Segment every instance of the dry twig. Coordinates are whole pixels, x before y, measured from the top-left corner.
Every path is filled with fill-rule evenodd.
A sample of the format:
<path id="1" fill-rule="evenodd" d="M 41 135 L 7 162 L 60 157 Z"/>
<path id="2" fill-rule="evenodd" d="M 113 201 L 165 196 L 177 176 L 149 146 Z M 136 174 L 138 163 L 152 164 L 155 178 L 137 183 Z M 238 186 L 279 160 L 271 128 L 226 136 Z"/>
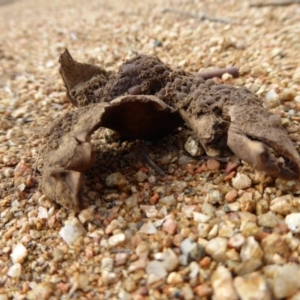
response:
<path id="1" fill-rule="evenodd" d="M 203 155 L 202 155 L 197 158 L 205 160 L 213 159 L 216 160 L 220 162 L 228 162 L 230 159 L 230 157 L 214 157 Z"/>
<path id="2" fill-rule="evenodd" d="M 196 75 L 201 77 L 206 80 L 211 78 L 216 77 L 222 78 L 222 75 L 226 73 L 228 73 L 232 75 L 235 78 L 239 77 L 239 71 L 237 67 L 227 67 L 229 68 L 224 68 L 220 69 L 210 70 L 196 73 Z"/>
<path id="3" fill-rule="evenodd" d="M 139 153 L 144 160 L 152 167 L 155 171 L 156 172 L 160 175 L 164 175 L 165 173 L 160 167 L 156 165 L 154 161 L 150 158 L 146 150 L 144 149 L 140 149 L 140 153 Z"/>
<path id="4" fill-rule="evenodd" d="M 267 2 L 263 1 L 254 3 L 250 3 L 249 6 L 252 7 L 258 7 L 275 6 L 286 6 L 294 4 L 300 4 L 300 0 L 277 0 L 279 1 Z"/>
<path id="5" fill-rule="evenodd" d="M 199 14 L 188 12 L 183 11 L 169 8 L 167 8 L 162 11 L 164 13 L 165 13 L 169 12 L 181 15 L 186 17 L 193 18 L 197 19 L 201 21 L 208 20 L 214 22 L 224 23 L 229 24 L 240 24 L 240 23 L 231 19 L 226 18 L 222 18 L 218 17 L 208 16 L 204 13 Z"/>

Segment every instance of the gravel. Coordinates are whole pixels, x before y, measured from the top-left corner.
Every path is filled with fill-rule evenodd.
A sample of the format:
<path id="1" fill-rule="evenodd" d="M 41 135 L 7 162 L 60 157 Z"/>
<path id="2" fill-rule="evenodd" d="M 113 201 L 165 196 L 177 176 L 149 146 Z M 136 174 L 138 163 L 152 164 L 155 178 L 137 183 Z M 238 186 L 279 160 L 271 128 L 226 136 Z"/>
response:
<path id="1" fill-rule="evenodd" d="M 244 85 L 257 94 L 265 106 L 278 116 L 298 149 L 300 145 L 300 128 L 299 5 L 258 8 L 249 6 L 250 1 L 174 1 L 168 0 L 138 1 L 52 1 L 48 3 L 35 0 L 21 1 L 0 1 L 0 226 L 0 299 L 185 299 L 298 299 L 300 295 L 299 275 L 300 253 L 300 181 L 283 181 L 262 173 L 231 155 L 229 159 L 205 158 L 202 147 L 188 129 L 182 128 L 175 133 L 158 141 L 124 141 L 105 130 L 100 129 L 93 134 L 97 164 L 85 175 L 86 187 L 83 192 L 85 207 L 78 213 L 67 210 L 50 201 L 39 189 L 43 161 L 39 154 L 46 142 L 43 136 L 53 121 L 72 108 L 65 94 L 65 89 L 58 72 L 58 58 L 67 46 L 75 58 L 79 61 L 99 64 L 108 70 L 117 70 L 124 60 L 132 57 L 137 53 L 156 55 L 173 68 L 182 68 L 192 72 L 235 66 L 239 67 L 241 77 L 237 78 L 225 74 L 220 81 L 239 86 Z M 227 23 L 202 20 L 169 9 L 175 6 L 180 11 L 230 19 L 235 22 Z M 150 159 L 164 172 L 158 173 L 139 156 L 140 149 L 146 149 Z M 215 155 L 214 149 L 209 149 L 207 154 Z"/>

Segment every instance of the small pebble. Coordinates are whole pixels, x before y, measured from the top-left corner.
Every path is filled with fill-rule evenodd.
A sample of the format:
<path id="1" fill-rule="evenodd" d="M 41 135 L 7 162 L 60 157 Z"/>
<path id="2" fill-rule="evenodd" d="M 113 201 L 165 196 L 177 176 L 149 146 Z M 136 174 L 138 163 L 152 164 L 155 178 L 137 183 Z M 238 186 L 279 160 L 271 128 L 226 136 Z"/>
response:
<path id="1" fill-rule="evenodd" d="M 105 233 L 110 235 L 111 234 L 112 234 L 115 229 L 120 228 L 120 226 L 119 222 L 115 219 L 114 220 L 113 219 L 109 225 L 108 223 L 108 225 L 105 229 Z"/>
<path id="2" fill-rule="evenodd" d="M 205 200 L 208 203 L 213 205 L 218 204 L 222 204 L 224 199 L 224 197 L 220 190 L 215 189 L 211 189 L 207 194 Z"/>
<path id="3" fill-rule="evenodd" d="M 237 233 L 234 235 L 230 238 L 229 238 L 228 242 L 228 246 L 235 249 L 239 250 L 245 242 L 246 241 L 245 237 L 241 234 L 239 233 Z"/>
<path id="4" fill-rule="evenodd" d="M 238 195 L 238 194 L 237 190 L 234 189 L 230 190 L 230 191 L 226 193 L 225 197 L 225 201 L 229 203 L 231 203 L 235 201 L 237 199 Z"/>
<path id="5" fill-rule="evenodd" d="M 181 212 L 183 215 L 184 216 L 187 218 L 191 218 L 193 217 L 193 213 L 194 211 L 197 207 L 194 205 L 185 205 L 184 207 L 183 205 Z"/>
<path id="6" fill-rule="evenodd" d="M 131 208 L 136 207 L 138 199 L 137 194 L 135 194 L 131 196 L 125 200 L 125 203 L 128 208 Z"/>
<path id="7" fill-rule="evenodd" d="M 232 75 L 228 73 L 224 73 L 222 76 L 222 79 L 224 82 L 229 81 L 234 77 Z"/>
<path id="8" fill-rule="evenodd" d="M 83 210 L 79 213 L 78 218 L 82 224 L 84 224 L 89 221 L 92 221 L 94 217 L 94 214 L 95 206 L 91 206 L 88 208 Z"/>
<path id="9" fill-rule="evenodd" d="M 124 176 L 119 172 L 115 172 L 117 173 L 113 173 L 108 176 L 105 181 L 107 186 L 110 187 L 122 187 L 126 185 L 127 183 L 127 181 Z"/>
<path id="10" fill-rule="evenodd" d="M 126 300 L 130 300 L 132 299 L 131 294 L 126 292 L 124 289 L 120 288 L 118 294 L 118 299 Z"/>
<path id="11" fill-rule="evenodd" d="M 111 284 L 115 283 L 117 277 L 116 273 L 109 271 L 104 270 L 101 272 L 101 276 L 102 280 L 105 284 Z"/>
<path id="12" fill-rule="evenodd" d="M 195 159 L 191 158 L 191 157 L 184 155 L 183 155 L 179 157 L 178 161 L 178 165 L 182 166 L 185 165 L 190 164 L 194 164 L 196 162 Z"/>
<path id="13" fill-rule="evenodd" d="M 48 219 L 48 213 L 47 208 L 43 207 L 44 206 L 39 206 L 38 209 L 38 218 L 43 219 Z"/>
<path id="14" fill-rule="evenodd" d="M 167 283 L 173 285 L 179 284 L 183 282 L 184 282 L 184 280 L 181 274 L 176 272 L 172 272 L 168 275 L 167 279 Z"/>
<path id="15" fill-rule="evenodd" d="M 204 269 L 210 268 L 209 267 L 211 264 L 212 259 L 208 256 L 206 256 L 199 262 L 199 266 Z"/>
<path id="16" fill-rule="evenodd" d="M 294 82 L 299 84 L 300 82 L 300 70 L 298 67 L 293 75 L 292 79 Z"/>
<path id="17" fill-rule="evenodd" d="M 291 253 L 290 247 L 287 239 L 282 237 L 282 236 L 277 233 L 272 233 L 268 235 L 264 237 L 264 238 L 261 242 L 261 246 L 264 252 L 264 260 L 266 264 L 270 264 L 274 263 L 274 258 L 280 256 L 283 258 L 287 259 L 290 257 Z"/>
<path id="18" fill-rule="evenodd" d="M 241 173 L 237 173 L 237 175 L 232 179 L 232 183 L 233 187 L 237 189 L 238 190 L 242 189 L 246 189 L 250 187 L 251 187 L 252 183 L 251 179 L 246 175 Z"/>
<path id="19" fill-rule="evenodd" d="M 161 196 L 157 193 L 154 193 L 152 197 L 151 195 L 150 202 L 151 204 L 155 204 L 159 201 L 160 197 Z"/>
<path id="20" fill-rule="evenodd" d="M 244 261 L 245 261 L 253 259 L 257 259 L 261 260 L 263 257 L 263 251 L 258 243 L 253 236 L 249 236 L 246 240 L 241 249 L 240 256 L 243 262 Z"/>
<path id="21" fill-rule="evenodd" d="M 210 297 L 212 295 L 213 291 L 211 285 L 208 283 L 204 283 L 200 285 L 195 287 L 194 290 L 194 291 L 196 294 L 197 295 L 201 298 L 206 297 Z"/>
<path id="22" fill-rule="evenodd" d="M 148 178 L 148 182 L 151 184 L 155 184 L 157 179 L 156 178 L 154 175 L 150 175 Z"/>
<path id="23" fill-rule="evenodd" d="M 36 230 L 30 230 L 29 233 L 31 238 L 34 239 L 38 239 L 42 236 L 40 232 Z"/>
<path id="24" fill-rule="evenodd" d="M 200 245 L 202 244 L 196 243 L 196 246 L 190 251 L 189 256 L 188 256 L 190 260 L 197 261 L 201 260 L 206 254 L 204 246 Z"/>
<path id="25" fill-rule="evenodd" d="M 207 239 L 210 240 L 211 240 L 217 236 L 219 231 L 219 226 L 218 224 L 214 224 L 210 231 L 209 232 L 207 236 Z"/>
<path id="26" fill-rule="evenodd" d="M 263 102 L 263 106 L 266 108 L 271 109 L 279 106 L 280 104 L 279 96 L 274 89 L 272 89 L 268 91 Z"/>
<path id="27" fill-rule="evenodd" d="M 234 162 L 231 161 L 227 162 L 225 170 L 226 176 L 227 174 L 226 178 L 231 179 L 235 174 L 234 172 L 240 164 L 238 162 Z"/>
<path id="28" fill-rule="evenodd" d="M 13 250 L 10 256 L 11 256 L 12 261 L 15 265 L 17 263 L 22 264 L 25 260 L 27 258 L 28 252 L 26 248 L 25 248 L 23 244 L 19 243 L 13 248 Z"/>
<path id="29" fill-rule="evenodd" d="M 186 284 L 187 285 L 184 285 L 181 289 L 183 300 L 193 300 L 194 298 L 194 294 L 192 288 L 191 289 L 190 285 Z"/>
<path id="30" fill-rule="evenodd" d="M 28 167 L 28 166 L 25 162 L 24 160 L 21 160 L 17 165 L 14 170 L 14 175 L 15 179 L 19 177 L 26 176 L 26 175 L 30 175 L 32 172 L 32 168 Z"/>
<path id="31" fill-rule="evenodd" d="M 148 178 L 147 174 L 143 173 L 145 172 L 139 171 L 135 174 L 136 181 L 137 180 L 139 182 L 143 182 Z"/>
<path id="32" fill-rule="evenodd" d="M 70 296 L 77 290 L 85 290 L 89 282 L 89 278 L 87 274 L 81 274 L 77 272 L 75 272 L 71 277 L 70 279 L 71 287 L 69 291 L 69 296 Z"/>
<path id="33" fill-rule="evenodd" d="M 130 278 L 126 278 L 123 283 L 123 285 L 122 285 L 125 290 L 129 293 L 134 292 L 132 291 L 136 290 L 137 286 L 135 282 L 136 281 L 134 281 Z M 125 298 L 120 298 L 123 299 Z"/>
<path id="34" fill-rule="evenodd" d="M 284 54 L 284 52 L 282 48 L 276 48 L 278 47 L 274 48 L 273 48 L 270 54 L 271 54 L 271 57 L 274 58 L 277 56 L 280 56 L 278 57 L 282 58 Z"/>
<path id="35" fill-rule="evenodd" d="M 226 256 L 227 244 L 228 243 L 227 238 L 221 237 L 217 237 L 208 241 L 208 242 L 205 248 L 206 253 L 210 255 L 212 258 L 218 262 L 225 262 L 227 258 Z"/>
<path id="36" fill-rule="evenodd" d="M 158 279 L 161 279 L 167 276 L 167 272 L 164 267 L 162 263 L 162 262 L 154 260 L 149 262 L 148 261 L 146 268 L 146 272 L 148 275 L 151 274 L 155 275 Z"/>
<path id="37" fill-rule="evenodd" d="M 84 235 L 86 234 L 86 230 L 85 229 L 82 225 L 77 218 L 73 218 L 72 220 L 68 221 L 65 222 L 65 226 L 60 229 L 59 234 L 65 242 L 69 245 L 70 245 L 74 244 L 79 237 Z"/>
<path id="38" fill-rule="evenodd" d="M 233 286 L 233 281 L 232 276 L 229 270 L 225 267 L 221 265 L 219 265 L 215 271 L 213 273 L 211 277 L 211 282 L 213 290 L 214 300 L 238 300 L 238 295 L 237 295 Z"/>
<path id="39" fill-rule="evenodd" d="M 274 295 L 276 299 L 285 299 L 292 296 L 300 287 L 300 269 L 299 265 L 293 264 L 288 264 L 286 265 L 280 266 L 278 265 L 274 271 L 274 278 L 272 282 L 272 286 Z"/>
<path id="40" fill-rule="evenodd" d="M 137 246 L 135 250 L 136 255 L 140 258 L 146 258 L 148 255 L 150 251 L 150 247 L 148 243 L 144 241 L 141 241 Z"/>
<path id="41" fill-rule="evenodd" d="M 121 244 L 125 241 L 126 237 L 124 233 L 119 233 L 117 234 L 116 234 L 108 238 L 108 246 L 111 248 L 115 247 L 120 244 Z"/>
<path id="42" fill-rule="evenodd" d="M 261 231 L 260 227 L 257 226 L 256 222 L 252 222 L 250 221 L 246 223 L 242 228 L 241 233 L 246 237 L 250 236 L 254 236 L 260 232 Z"/>
<path id="43" fill-rule="evenodd" d="M 188 264 L 188 255 L 184 254 L 183 254 L 179 256 L 179 259 L 180 265 L 185 266 L 189 265 Z"/>
<path id="44" fill-rule="evenodd" d="M 191 251 L 193 251 L 196 247 L 197 246 L 196 242 L 195 242 L 189 238 L 187 238 L 183 240 L 180 246 L 180 248 L 181 252 L 185 255 L 189 255 Z"/>
<path id="45" fill-rule="evenodd" d="M 126 264 L 126 263 L 128 260 L 129 254 L 127 253 L 117 253 L 115 256 L 115 264 L 116 266 L 120 266 Z"/>
<path id="46" fill-rule="evenodd" d="M 202 213 L 197 212 L 193 212 L 193 218 L 196 223 L 207 223 L 211 218 L 211 217 Z"/>
<path id="47" fill-rule="evenodd" d="M 227 206 L 229 210 L 229 211 L 234 212 L 240 211 L 240 207 L 241 207 L 240 203 L 236 202 L 232 202 L 234 203 L 228 203 Z"/>
<path id="48" fill-rule="evenodd" d="M 271 292 L 268 285 L 267 281 L 264 276 L 257 272 L 253 272 L 255 273 L 251 273 L 248 277 L 242 277 L 238 276 L 234 278 L 234 285 L 235 289 L 239 296 L 241 300 L 249 300 L 253 299 L 258 300 L 271 300 L 272 298 Z"/>
<path id="49" fill-rule="evenodd" d="M 45 299 L 49 299 L 54 290 L 54 286 L 52 283 L 48 282 L 42 282 L 44 283 L 39 283 L 34 286 L 28 293 L 26 298 L 29 300 L 39 299 L 43 300 Z"/>
<path id="50" fill-rule="evenodd" d="M 221 165 L 220 162 L 214 159 L 208 159 L 206 163 L 208 171 L 209 170 L 219 170 Z"/>
<path id="51" fill-rule="evenodd" d="M 288 215 L 287 215 L 285 219 L 285 222 L 287 226 L 291 231 L 291 232 L 296 234 L 299 233 L 300 233 L 300 213 L 293 213 Z"/>
<path id="52" fill-rule="evenodd" d="M 204 214 L 212 217 L 215 216 L 216 209 L 217 208 L 210 203 L 206 202 L 202 204 L 201 209 L 202 213 Z"/>
<path id="53" fill-rule="evenodd" d="M 176 200 L 174 196 L 175 195 L 169 195 L 171 196 L 167 196 L 159 199 L 159 203 L 167 205 L 175 205 L 177 201 Z"/>
<path id="54" fill-rule="evenodd" d="M 289 88 L 291 89 L 286 89 L 282 91 L 279 95 L 279 99 L 283 102 L 286 101 L 290 101 L 295 100 L 293 99 L 297 96 L 297 92 L 293 89 Z"/>
<path id="55" fill-rule="evenodd" d="M 141 205 L 140 207 L 142 211 L 146 214 L 147 218 L 153 218 L 157 216 L 158 215 L 158 211 L 155 206 L 156 205 Z"/>
<path id="56" fill-rule="evenodd" d="M 161 254 L 160 260 L 162 261 L 162 264 L 166 271 L 169 272 L 173 271 L 177 268 L 179 264 L 179 260 L 177 255 L 176 254 L 171 248 L 167 248 L 167 250 Z"/>
<path id="57" fill-rule="evenodd" d="M 228 238 L 233 236 L 234 235 L 234 231 L 231 225 L 227 224 L 228 223 L 225 223 L 221 224 L 219 228 L 219 233 L 217 234 L 221 237 L 225 237 Z"/>
<path id="58" fill-rule="evenodd" d="M 140 229 L 139 231 L 140 233 L 151 234 L 155 234 L 157 231 L 156 227 L 154 225 L 151 221 L 147 221 L 149 222 L 143 224 Z"/>
<path id="59" fill-rule="evenodd" d="M 287 195 L 286 195 L 274 198 L 270 203 L 270 211 L 278 213 L 282 215 L 287 215 L 293 212 L 294 209 L 293 204 L 293 197 L 289 194 Z"/>
<path id="60" fill-rule="evenodd" d="M 264 227 L 273 228 L 277 225 L 279 221 L 275 214 L 273 212 L 269 211 L 268 213 L 262 214 L 258 216 L 258 225 Z"/>
<path id="61" fill-rule="evenodd" d="M 12 168 L 5 168 L 3 173 L 6 178 L 12 178 L 14 175 L 14 169 Z"/>
<path id="62" fill-rule="evenodd" d="M 101 264 L 101 270 L 104 271 L 104 270 L 110 272 L 113 270 L 114 263 L 112 258 L 108 257 L 104 257 L 103 259 L 102 257 Z"/>
<path id="63" fill-rule="evenodd" d="M 189 278 L 191 279 L 197 277 L 200 271 L 200 267 L 198 263 L 196 261 L 192 261 L 189 265 L 190 272 L 189 274 Z"/>
<path id="64" fill-rule="evenodd" d="M 16 263 L 12 265 L 9 269 L 7 273 L 8 276 L 12 278 L 19 278 L 21 275 L 21 265 L 20 263 Z"/>
<path id="65" fill-rule="evenodd" d="M 163 224 L 163 230 L 168 233 L 172 235 L 174 235 L 176 232 L 178 226 L 176 221 L 172 218 L 167 218 L 165 222 Z"/>
<path id="66" fill-rule="evenodd" d="M 241 65 L 241 67 L 239 69 L 239 73 L 242 75 L 249 73 L 250 73 L 251 70 L 249 64 L 243 64 L 245 65 Z"/>
<path id="67" fill-rule="evenodd" d="M 209 224 L 201 223 L 199 223 L 197 227 L 198 233 L 200 237 L 205 238 L 207 237 L 209 232 L 211 228 Z"/>
<path id="68" fill-rule="evenodd" d="M 200 146 L 198 141 L 192 137 L 189 137 L 186 142 L 184 146 L 185 150 L 192 156 L 199 156 L 204 154 L 204 149 Z"/>

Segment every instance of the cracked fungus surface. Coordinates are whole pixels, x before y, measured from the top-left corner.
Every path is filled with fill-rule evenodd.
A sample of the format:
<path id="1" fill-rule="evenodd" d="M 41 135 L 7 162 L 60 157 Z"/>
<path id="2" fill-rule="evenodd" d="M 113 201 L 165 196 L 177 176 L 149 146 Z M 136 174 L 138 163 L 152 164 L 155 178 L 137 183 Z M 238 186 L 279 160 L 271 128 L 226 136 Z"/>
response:
<path id="1" fill-rule="evenodd" d="M 237 89 L 227 84 L 217 84 L 212 78 L 206 81 L 201 77 L 190 73 L 173 71 L 154 56 L 140 55 L 124 63 L 116 76 L 112 76 L 105 82 L 101 81 L 102 88 L 97 83 L 99 75 L 107 72 L 94 65 L 80 63 L 74 60 L 67 49 L 60 56 L 60 72 L 67 90 L 67 94 L 71 103 L 85 107 L 74 112 L 74 117 L 68 113 L 52 125 L 50 131 L 47 135 L 49 147 L 45 147 L 42 187 L 42 191 L 51 199 L 66 208 L 78 210 L 82 208 L 83 196 L 83 173 L 95 164 L 95 157 L 91 142 L 91 134 L 101 127 L 112 129 L 126 139 L 157 139 L 173 133 L 176 128 L 185 123 L 192 130 L 204 149 L 207 155 L 211 155 L 213 149 L 216 153 L 223 153 L 223 148 L 228 148 L 240 158 L 266 173 L 286 179 L 298 179 L 300 175 L 300 157 L 282 125 L 280 117 L 267 111 L 256 96 L 245 87 Z M 152 168 L 156 164 L 148 158 L 148 162 Z M 86 101 L 76 101 L 83 98 Z"/>
<path id="2" fill-rule="evenodd" d="M 42 179 L 43 153 L 45 146 L 54 151 L 60 146 L 62 137 L 77 123 L 81 115 L 97 105 L 98 98 L 108 105 L 118 96 L 152 95 L 163 101 L 172 109 L 187 111 L 185 122 L 193 115 L 213 112 L 220 116 L 229 113 L 219 104 L 243 95 L 242 100 L 262 104 L 269 113 L 255 120 L 260 127 L 267 118 L 269 124 L 282 125 L 298 152 L 300 143 L 299 128 L 300 79 L 299 62 L 299 4 L 264 8 L 252 6 L 253 1 L 202 1 L 198 4 L 193 1 L 121 1 L 109 3 L 105 1 L 53 1 L 49 4 L 30 0 L 26 1 L 0 1 L 0 229 L 0 299 L 7 299 L 290 299 L 299 299 L 300 205 L 300 188 L 298 179 L 286 181 L 257 170 L 252 165 L 238 159 L 230 153 L 212 158 L 206 157 L 194 131 L 184 127 L 156 141 L 125 140 L 109 130 L 101 128 L 93 132 L 91 137 L 96 163 L 83 174 L 82 209 L 77 212 L 60 206 L 46 197 L 39 188 Z M 74 75 L 68 96 L 60 76 L 58 58 L 67 47 L 76 60 L 98 66 L 93 69 L 97 74 L 88 84 L 82 84 Z M 239 67 L 240 77 L 235 79 L 225 73 L 222 78 L 204 82 L 190 73 L 233 65 Z M 227 23 L 195 19 L 192 15 L 204 13 Z M 262 114 L 248 111 L 240 122 Z M 207 147 L 206 154 L 215 154 L 219 149 Z M 145 63 L 142 55 L 156 56 Z M 269 138 L 271 132 L 265 131 L 262 135 Z M 88 75 L 81 71 L 80 78 Z"/>

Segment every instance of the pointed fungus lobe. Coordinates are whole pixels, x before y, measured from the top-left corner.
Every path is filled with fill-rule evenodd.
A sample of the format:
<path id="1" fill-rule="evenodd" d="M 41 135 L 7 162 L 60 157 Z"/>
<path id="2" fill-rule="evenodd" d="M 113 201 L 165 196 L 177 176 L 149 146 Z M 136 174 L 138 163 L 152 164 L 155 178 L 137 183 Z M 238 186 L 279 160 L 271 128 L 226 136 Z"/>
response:
<path id="1" fill-rule="evenodd" d="M 64 207 L 79 210 L 82 205 L 82 193 L 84 185 L 84 173 L 94 165 L 95 157 L 90 135 L 101 126 L 117 131 L 124 137 L 132 139 L 155 139 L 166 135 L 185 123 L 193 130 L 205 150 L 211 152 L 227 147 L 240 158 L 269 174 L 287 179 L 299 179 L 300 173 L 299 155 L 278 118 L 263 108 L 258 98 L 245 87 L 236 88 L 227 84 L 218 84 L 211 79 L 205 80 L 198 75 L 182 71 L 174 71 L 155 56 L 138 55 L 126 61 L 116 73 L 106 71 L 100 67 L 75 61 L 67 50 L 60 56 L 60 73 L 65 85 L 69 100 L 78 109 L 67 113 L 61 119 L 55 120 L 46 135 L 48 142 L 44 151 L 44 162 L 42 182 L 43 191 L 50 198 Z"/>

